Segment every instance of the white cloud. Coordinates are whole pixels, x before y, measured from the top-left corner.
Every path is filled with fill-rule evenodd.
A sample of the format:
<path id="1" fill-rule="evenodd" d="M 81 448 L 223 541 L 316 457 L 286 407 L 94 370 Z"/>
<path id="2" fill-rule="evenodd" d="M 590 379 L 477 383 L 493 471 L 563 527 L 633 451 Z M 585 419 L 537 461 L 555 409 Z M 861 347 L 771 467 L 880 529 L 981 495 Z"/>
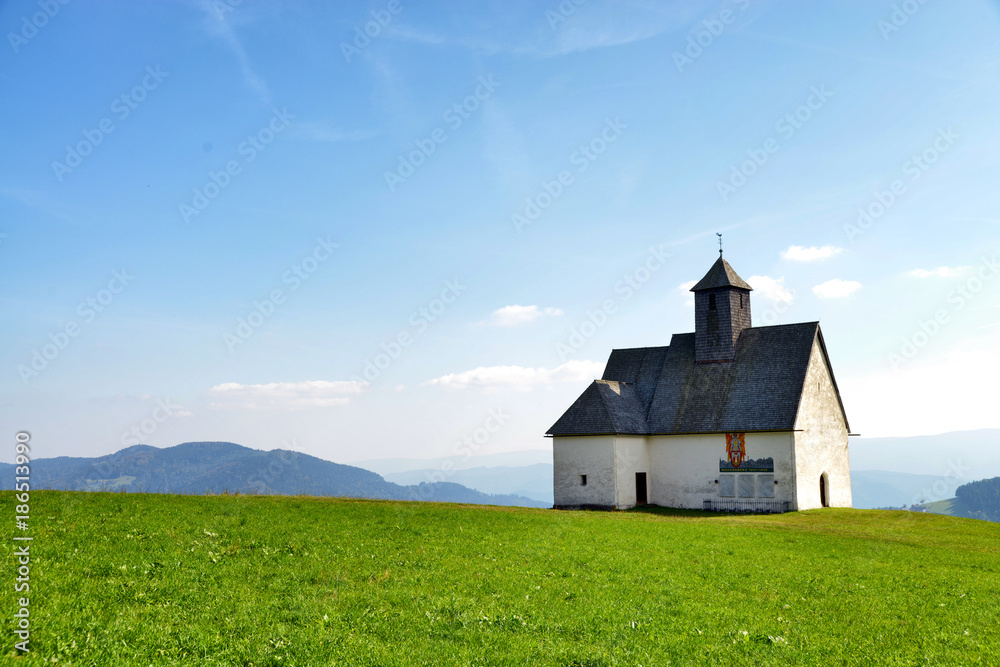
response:
<path id="1" fill-rule="evenodd" d="M 452 389 L 482 388 L 486 389 L 511 388 L 523 391 L 530 391 L 538 385 L 547 385 L 559 382 L 579 382 L 599 378 L 603 372 L 604 363 L 582 360 L 573 360 L 551 369 L 514 366 L 502 366 L 480 367 L 464 372 L 446 375 L 427 381 L 424 385 L 437 386 Z"/>
<path id="2" fill-rule="evenodd" d="M 684 305 L 688 307 L 694 307 L 694 295 L 690 292 L 691 288 L 698 282 L 693 280 L 681 284 L 676 289 L 684 295 Z"/>
<path id="3" fill-rule="evenodd" d="M 782 258 L 794 261 L 806 262 L 829 258 L 843 252 L 843 248 L 829 245 L 818 247 L 814 246 L 806 247 L 793 245 L 781 254 Z"/>
<path id="4" fill-rule="evenodd" d="M 993 333 L 976 338 L 966 338 L 955 342 L 950 349 L 935 351 L 933 345 L 921 349 L 916 356 L 894 369 L 886 357 L 885 366 L 861 375 L 838 378 L 852 430 L 871 437 L 907 436 L 999 427 L 1000 421 L 997 417 L 995 379 L 1000 373 L 1000 340 Z M 938 457 L 908 461 L 908 468 L 925 467 L 908 472 L 934 472 L 936 468 L 944 469 L 948 460 L 961 456 L 956 452 L 940 452 Z M 1000 464 L 994 449 L 985 448 L 980 460 L 990 457 Z M 971 462 L 963 457 L 966 466 Z M 852 439 L 852 446 L 859 444 Z"/>
<path id="5" fill-rule="evenodd" d="M 549 307 L 542 309 L 535 305 L 526 306 L 516 305 L 510 305 L 496 310 L 492 314 L 489 324 L 496 326 L 515 326 L 527 323 L 543 316 L 559 316 L 564 314 L 561 309 Z"/>
<path id="6" fill-rule="evenodd" d="M 958 276 L 965 272 L 968 267 L 950 267 L 942 266 L 935 269 L 928 270 L 922 269 L 911 270 L 910 274 L 919 278 L 942 277 L 953 277 Z"/>
<path id="7" fill-rule="evenodd" d="M 209 395 L 217 401 L 212 403 L 213 407 L 256 409 L 297 409 L 330 407 L 348 404 L 350 395 L 361 393 L 367 388 L 368 383 L 359 381 L 304 381 L 246 385 L 235 383 L 225 383 L 213 386 L 209 391 Z"/>
<path id="8" fill-rule="evenodd" d="M 784 283 L 785 278 L 772 278 L 768 276 L 761 276 L 755 275 L 750 277 L 747 281 L 754 289 L 754 290 L 773 302 L 791 303 L 794 299 L 794 292 L 788 289 Z"/>
<path id="9" fill-rule="evenodd" d="M 812 288 L 814 293 L 821 298 L 839 298 L 846 297 L 853 293 L 862 287 L 861 283 L 854 281 L 847 281 L 840 279 L 833 279 L 818 285 Z"/>

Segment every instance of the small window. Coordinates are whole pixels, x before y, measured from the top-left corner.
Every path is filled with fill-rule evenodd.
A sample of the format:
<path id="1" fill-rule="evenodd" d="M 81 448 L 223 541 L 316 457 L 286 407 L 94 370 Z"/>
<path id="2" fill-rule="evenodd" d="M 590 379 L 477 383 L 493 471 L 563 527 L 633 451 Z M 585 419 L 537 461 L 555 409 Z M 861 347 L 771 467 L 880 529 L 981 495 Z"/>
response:
<path id="1" fill-rule="evenodd" d="M 587 475 L 583 474 L 585 475 L 580 475 L 581 485 L 586 487 L 587 483 Z"/>
<path id="2" fill-rule="evenodd" d="M 716 295 L 714 294 L 710 294 L 709 297 L 708 306 L 709 310 L 716 310 Z"/>
<path id="3" fill-rule="evenodd" d="M 743 296 L 744 295 L 740 294 L 739 306 L 742 311 L 743 308 Z"/>

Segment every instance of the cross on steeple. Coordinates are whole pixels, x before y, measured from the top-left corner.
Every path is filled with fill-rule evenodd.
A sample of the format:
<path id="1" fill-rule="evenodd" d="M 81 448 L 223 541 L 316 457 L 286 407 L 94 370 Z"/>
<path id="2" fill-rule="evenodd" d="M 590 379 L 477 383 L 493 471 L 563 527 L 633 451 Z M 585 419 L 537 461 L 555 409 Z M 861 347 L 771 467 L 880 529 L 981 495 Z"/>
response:
<path id="1" fill-rule="evenodd" d="M 717 237 L 718 237 L 719 247 L 719 252 L 721 258 L 723 254 L 723 247 L 722 234 L 720 233 L 716 233 Z"/>

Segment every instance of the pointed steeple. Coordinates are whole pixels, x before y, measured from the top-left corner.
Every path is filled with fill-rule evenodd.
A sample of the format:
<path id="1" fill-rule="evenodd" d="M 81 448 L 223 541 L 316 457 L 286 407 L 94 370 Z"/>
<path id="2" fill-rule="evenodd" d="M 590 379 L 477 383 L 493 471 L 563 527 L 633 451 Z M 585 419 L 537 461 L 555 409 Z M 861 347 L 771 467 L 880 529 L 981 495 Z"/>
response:
<path id="1" fill-rule="evenodd" d="M 750 291 L 752 291 L 752 287 L 743 280 L 720 254 L 719 258 L 713 265 L 708 272 L 691 290 L 695 292 L 703 290 L 719 288 L 720 287 L 734 287 Z"/>
<path id="2" fill-rule="evenodd" d="M 735 359 L 740 332 L 751 326 L 750 295 L 752 287 L 742 279 L 722 256 L 720 248 L 720 256 L 706 274 L 691 290 L 695 295 L 696 362 L 726 361 Z"/>

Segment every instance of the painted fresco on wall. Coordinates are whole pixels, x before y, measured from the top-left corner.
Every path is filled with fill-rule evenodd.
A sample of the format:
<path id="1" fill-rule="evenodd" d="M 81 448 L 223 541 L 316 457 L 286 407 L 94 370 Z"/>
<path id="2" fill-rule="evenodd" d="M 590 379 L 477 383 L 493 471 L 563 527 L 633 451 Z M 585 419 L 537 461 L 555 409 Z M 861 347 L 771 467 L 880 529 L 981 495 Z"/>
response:
<path id="1" fill-rule="evenodd" d="M 773 457 L 754 459 L 746 459 L 746 433 L 726 433 L 726 449 L 727 459 L 720 459 L 719 472 L 774 473 Z"/>
<path id="2" fill-rule="evenodd" d="M 746 456 L 745 445 L 745 433 L 726 433 L 726 451 L 728 460 L 732 468 L 739 468 Z"/>

